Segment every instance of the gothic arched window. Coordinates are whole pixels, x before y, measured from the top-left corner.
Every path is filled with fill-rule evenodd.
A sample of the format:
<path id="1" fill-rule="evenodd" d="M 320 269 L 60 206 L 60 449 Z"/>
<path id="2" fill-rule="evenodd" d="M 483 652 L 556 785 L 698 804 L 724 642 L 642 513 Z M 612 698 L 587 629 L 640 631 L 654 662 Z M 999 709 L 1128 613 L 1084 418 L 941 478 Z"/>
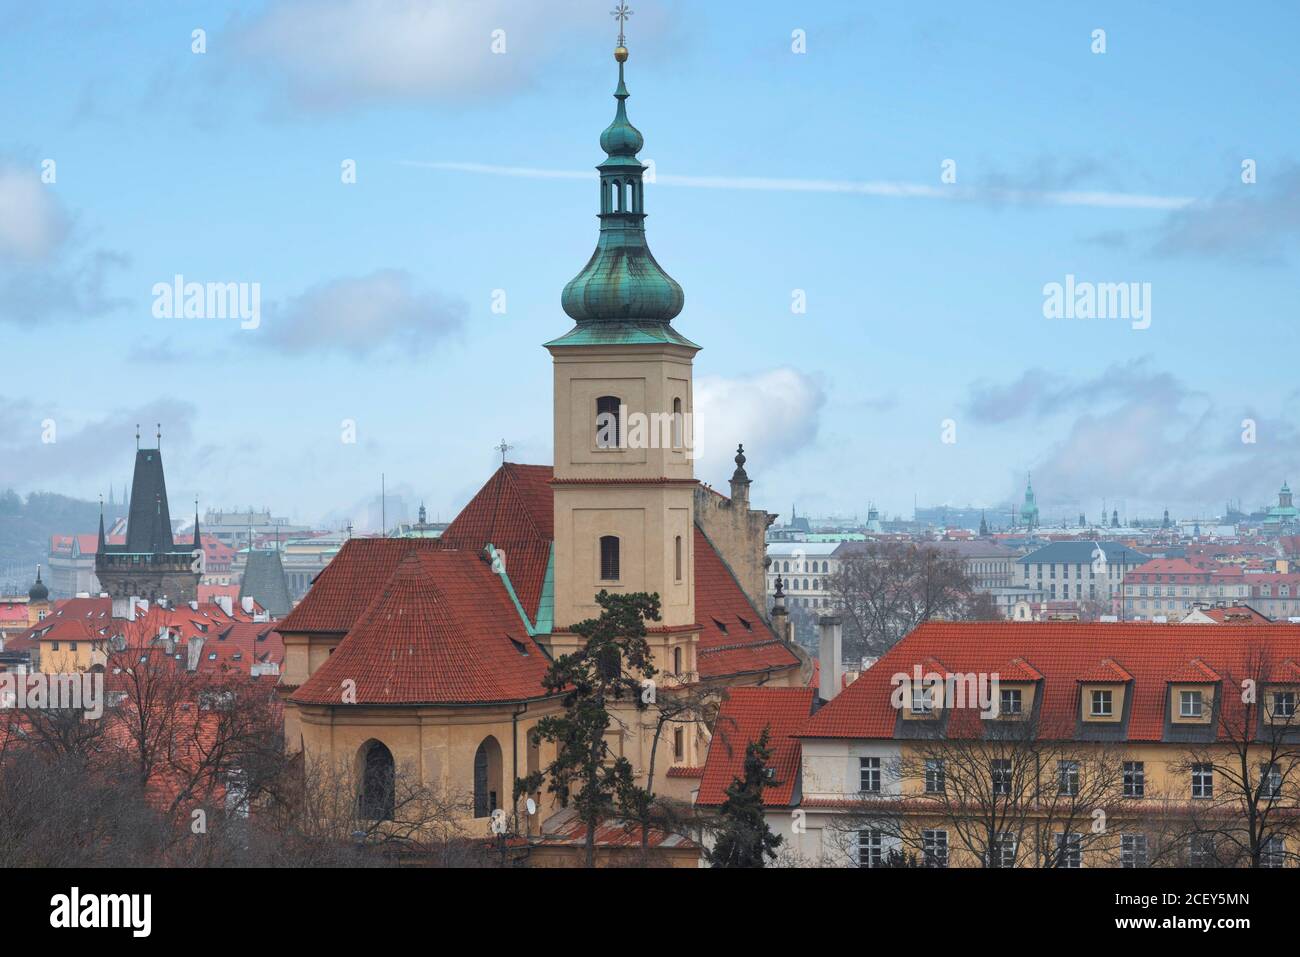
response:
<path id="1" fill-rule="evenodd" d="M 361 791 L 359 797 L 359 811 L 362 818 L 373 820 L 392 820 L 394 815 L 395 768 L 392 753 L 384 744 L 376 740 L 372 740 L 363 747 L 362 760 Z"/>
<path id="2" fill-rule="evenodd" d="M 683 543 L 682 536 L 675 536 L 674 549 L 674 561 L 675 581 L 679 582 L 683 580 Z"/>
<path id="3" fill-rule="evenodd" d="M 618 581 L 620 576 L 620 559 L 619 540 L 617 536 L 608 535 L 600 537 L 600 579 L 606 581 Z"/>
<path id="4" fill-rule="evenodd" d="M 620 444 L 620 413 L 621 401 L 619 397 L 613 396 L 601 396 L 596 399 L 596 447 L 601 448 L 618 448 Z"/>

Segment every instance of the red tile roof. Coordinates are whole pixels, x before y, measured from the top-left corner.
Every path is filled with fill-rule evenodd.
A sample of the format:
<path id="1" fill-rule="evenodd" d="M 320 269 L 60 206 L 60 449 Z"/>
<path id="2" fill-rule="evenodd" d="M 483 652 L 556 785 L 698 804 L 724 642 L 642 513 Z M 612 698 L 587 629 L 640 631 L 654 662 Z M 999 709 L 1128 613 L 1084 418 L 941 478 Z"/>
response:
<path id="1" fill-rule="evenodd" d="M 887 739 L 894 736 L 897 715 L 891 704 L 892 676 L 897 673 L 912 674 L 914 665 L 938 655 L 957 673 L 999 673 L 1009 660 L 1024 656 L 1042 675 L 1041 715 L 1044 728 L 1074 727 L 1079 707 L 1078 679 L 1096 673 L 1101 659 L 1109 659 L 1133 678 L 1128 740 L 1161 741 L 1164 730 L 1168 684 L 1175 681 L 1234 682 L 1251 675 L 1250 657 L 1261 649 L 1281 675 L 1283 662 L 1300 657 L 1300 627 L 1279 624 L 1249 625 L 1220 629 L 1184 624 L 1045 622 L 929 622 L 918 627 L 809 720 L 799 736 L 812 737 Z M 1224 694 L 1223 701 L 1228 708 L 1240 707 L 1240 695 Z"/>
<path id="2" fill-rule="evenodd" d="M 1128 682 L 1133 680 L 1133 676 L 1113 659 L 1106 658 L 1099 662 L 1095 667 L 1079 676 L 1077 680 L 1081 682 L 1092 683 L 1105 683 Z"/>
<path id="3" fill-rule="evenodd" d="M 1247 605 L 1237 605 L 1228 607 L 1219 607 L 1200 609 L 1201 613 L 1215 621 L 1222 624 L 1235 624 L 1252 623 L 1257 624 L 1272 623 L 1271 619 Z"/>
<path id="4" fill-rule="evenodd" d="M 512 637 L 534 646 L 500 579 L 480 557 L 489 541 L 503 554 L 510 583 L 530 620 L 535 620 L 552 548 L 552 469 L 508 463 L 499 468 L 439 539 L 351 539 L 316 580 L 306 597 L 277 627 L 279 632 L 347 634 L 327 663 L 330 679 L 318 683 L 315 674 L 294 699 L 335 705 L 340 699 L 332 682 L 367 674 L 367 700 L 387 703 L 515 700 L 543 695 L 540 683 L 546 662 L 537 654 L 526 668 L 512 669 L 498 681 L 480 668 L 463 669 L 459 676 L 440 673 L 446 661 L 409 681 L 398 680 L 382 662 L 392 655 L 374 618 L 378 596 L 393 589 L 398 568 L 405 568 L 401 599 L 421 611 L 420 631 L 400 633 L 421 648 L 429 642 L 467 660 L 486 653 L 500 663 L 517 663 Z M 697 667 L 702 678 L 708 679 L 798 666 L 799 658 L 773 633 L 705 535 L 697 527 L 694 538 L 696 617 L 701 628 Z M 371 674 L 361 658 L 359 635 L 377 660 L 373 666 L 383 674 Z M 418 589 L 409 579 L 422 571 L 433 578 Z M 522 684 L 522 674 L 533 675 L 533 686 Z"/>
<path id="5" fill-rule="evenodd" d="M 482 703 L 542 697 L 542 679 L 550 661 L 539 645 L 528 636 L 502 582 L 478 553 L 446 549 L 409 554 L 335 651 L 290 698 L 301 703 L 342 705 L 344 681 L 355 681 L 356 704 Z"/>
<path id="6" fill-rule="evenodd" d="M 697 652 L 698 670 L 703 679 L 790 667 L 799 664 L 797 656 L 775 634 L 753 606 L 728 567 L 698 526 L 694 534 L 695 588 L 696 619 L 702 626 Z"/>
<path id="7" fill-rule="evenodd" d="M 307 595 L 278 625 L 279 632 L 347 633 L 402 561 L 410 554 L 435 550 L 441 547 L 438 539 L 414 538 L 354 538 L 345 542 L 335 557 L 316 578 Z"/>
<path id="8" fill-rule="evenodd" d="M 792 802 L 801 761 L 801 745 L 795 735 L 807 722 L 817 693 L 811 688 L 743 687 L 731 689 L 718 714 L 696 803 L 711 806 L 721 805 L 726 799 L 725 789 L 741 774 L 747 745 L 757 740 L 765 727 L 769 729 L 768 746 L 772 754 L 767 766 L 774 772 L 774 782 L 763 790 L 763 803 L 768 806 L 789 806 Z"/>

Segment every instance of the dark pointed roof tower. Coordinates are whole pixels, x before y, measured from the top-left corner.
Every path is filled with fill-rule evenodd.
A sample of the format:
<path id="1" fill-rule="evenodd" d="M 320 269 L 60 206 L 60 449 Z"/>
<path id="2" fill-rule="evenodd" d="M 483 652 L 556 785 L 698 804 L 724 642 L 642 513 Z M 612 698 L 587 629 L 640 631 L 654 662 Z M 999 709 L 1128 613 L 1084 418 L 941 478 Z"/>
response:
<path id="1" fill-rule="evenodd" d="M 600 230 L 597 246 L 585 268 L 564 287 L 561 307 L 577 323 L 572 331 L 545 345 L 671 343 L 699 349 L 670 326 L 671 320 L 682 311 L 685 296 L 679 284 L 663 270 L 649 250 L 645 234 L 644 167 L 636 155 L 645 143 L 642 135 L 628 120 L 626 102 L 629 96 L 624 79 L 624 67 L 629 51 L 621 44 L 614 50 L 620 76 L 614 95 L 617 101 L 615 120 L 602 132 L 599 143 L 608 156 L 597 168 L 600 174 Z"/>

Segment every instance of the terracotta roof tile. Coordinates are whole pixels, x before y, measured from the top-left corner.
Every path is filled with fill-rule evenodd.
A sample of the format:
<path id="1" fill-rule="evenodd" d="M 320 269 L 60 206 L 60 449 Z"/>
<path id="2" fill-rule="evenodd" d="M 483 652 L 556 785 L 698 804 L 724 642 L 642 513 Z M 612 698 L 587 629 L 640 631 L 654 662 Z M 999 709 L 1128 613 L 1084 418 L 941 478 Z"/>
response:
<path id="1" fill-rule="evenodd" d="M 447 549 L 410 553 L 331 656 L 290 697 L 299 703 L 342 704 L 344 681 L 354 681 L 356 704 L 478 703 L 536 698 L 544 694 L 541 682 L 548 665 L 547 655 L 527 633 L 499 577 L 477 553 Z"/>
<path id="2" fill-rule="evenodd" d="M 768 745 L 772 755 L 767 765 L 773 772 L 774 782 L 763 790 L 763 803 L 768 806 L 790 806 L 801 762 L 801 744 L 795 735 L 809 719 L 816 693 L 811 688 L 743 687 L 732 689 L 720 709 L 713 733 L 697 799 L 700 805 L 718 806 L 726 799 L 725 789 L 741 774 L 747 745 L 757 740 L 765 727 L 769 729 Z"/>
<path id="3" fill-rule="evenodd" d="M 1075 726 L 1078 706 L 1078 680 L 1096 673 L 1107 658 L 1132 679 L 1128 740 L 1159 741 L 1164 733 L 1168 685 L 1176 681 L 1230 682 L 1253 676 L 1249 658 L 1258 648 L 1276 663 L 1273 671 L 1289 682 L 1295 675 L 1281 663 L 1300 658 L 1300 626 L 1278 624 L 1244 625 L 1228 628 L 1142 622 L 1096 623 L 1066 622 L 931 622 L 919 626 L 810 719 L 800 736 L 892 739 L 897 715 L 891 704 L 892 676 L 897 673 L 911 674 L 913 663 L 938 655 L 957 673 L 1000 673 L 1008 661 L 1023 656 L 1043 675 L 1041 710 L 1044 726 Z M 1226 694 L 1223 700 L 1228 708 L 1239 706 L 1239 695 Z"/>

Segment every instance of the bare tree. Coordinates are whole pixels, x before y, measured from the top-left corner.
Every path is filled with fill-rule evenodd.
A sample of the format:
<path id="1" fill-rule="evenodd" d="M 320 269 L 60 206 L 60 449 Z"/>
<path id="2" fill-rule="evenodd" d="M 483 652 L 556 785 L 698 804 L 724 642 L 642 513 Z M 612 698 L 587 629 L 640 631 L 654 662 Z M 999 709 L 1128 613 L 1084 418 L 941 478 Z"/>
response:
<path id="1" fill-rule="evenodd" d="M 1264 647 L 1252 644 L 1245 652 L 1240 673 L 1224 673 L 1211 705 L 1210 739 L 1190 746 L 1183 758 L 1169 768 L 1188 782 L 1188 864 L 1206 866 L 1280 867 L 1297 860 L 1296 844 L 1300 834 L 1300 701 L 1300 674 L 1292 661 L 1276 662 Z"/>
<path id="2" fill-rule="evenodd" d="M 854 549 L 841 561 L 839 569 L 828 579 L 832 601 L 847 618 L 846 650 L 853 656 L 879 656 L 919 624 L 932 618 L 960 618 L 970 602 L 974 591 L 974 583 L 960 558 L 930 546 L 901 542 L 871 542 Z"/>

